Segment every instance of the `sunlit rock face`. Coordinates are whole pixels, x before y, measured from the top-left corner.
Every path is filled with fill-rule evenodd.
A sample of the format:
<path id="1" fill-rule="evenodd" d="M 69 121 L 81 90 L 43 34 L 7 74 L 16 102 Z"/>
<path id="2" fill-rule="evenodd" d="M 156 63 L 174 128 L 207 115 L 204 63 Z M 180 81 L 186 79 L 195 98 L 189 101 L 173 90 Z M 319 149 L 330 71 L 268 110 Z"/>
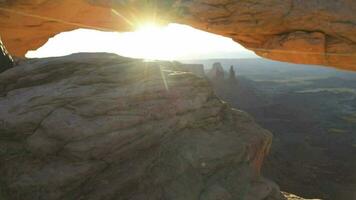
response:
<path id="1" fill-rule="evenodd" d="M 149 63 L 108 54 L 78 54 L 66 57 L 29 60 L 0 74 L 0 199 L 22 200 L 27 199 L 86 199 L 90 200 L 103 199 L 128 199 L 213 200 L 217 199 L 272 200 L 282 199 L 278 187 L 273 183 L 261 177 L 260 170 L 263 159 L 269 150 L 272 138 L 271 133 L 261 128 L 244 112 L 232 109 L 217 98 L 206 80 L 187 72 L 177 63 L 157 62 Z"/>
<path id="2" fill-rule="evenodd" d="M 246 1 L 238 0 L 159 0 L 145 1 L 133 0 L 129 1 L 121 0 L 64 0 L 60 1 L 48 0 L 27 1 L 23 0 L 1 0 L 0 5 L 0 14 L 4 17 L 0 17 L 0 34 L 11 53 L 18 56 L 23 56 L 28 50 L 37 48 L 44 44 L 49 38 L 61 32 L 75 29 L 81 27 L 105 30 L 124 31 L 131 30 L 139 23 L 160 17 L 160 19 L 170 22 L 184 23 L 206 31 L 212 32 L 232 38 L 249 49 L 253 50 L 260 56 L 277 60 L 300 63 L 327 65 L 356 71 L 356 1 L 352 0 L 257 0 Z"/>
<path id="3" fill-rule="evenodd" d="M 254 0 L 250 1 L 232 0 L 223 0 L 219 1 L 207 0 L 199 0 L 195 1 L 185 1 L 180 5 L 186 9 L 187 23 L 192 22 L 197 27 L 223 35 L 228 36 L 248 48 L 254 50 L 257 54 L 267 58 L 298 63 L 319 64 L 334 66 L 356 70 L 356 2 L 352 0 L 342 0 L 338 1 L 330 0 L 321 1 L 317 0 L 311 0 L 307 1 L 299 0 Z"/>
<path id="4" fill-rule="evenodd" d="M 309 200 L 307 199 L 305 199 L 301 197 L 291 194 L 284 192 L 283 191 L 284 196 L 288 199 L 286 200 Z M 310 200 L 320 200 L 322 199 L 308 199 Z"/>

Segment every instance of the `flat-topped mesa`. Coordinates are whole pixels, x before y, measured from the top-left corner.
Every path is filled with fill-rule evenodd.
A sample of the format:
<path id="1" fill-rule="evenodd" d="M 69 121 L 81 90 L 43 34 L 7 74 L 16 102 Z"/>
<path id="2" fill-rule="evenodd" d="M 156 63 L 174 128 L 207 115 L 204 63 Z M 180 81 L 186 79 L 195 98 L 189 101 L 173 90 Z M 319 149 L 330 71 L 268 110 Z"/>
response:
<path id="1" fill-rule="evenodd" d="M 199 77 L 203 77 L 205 76 L 204 65 L 202 64 L 183 64 L 180 66 L 186 70 L 193 73 L 194 74 Z"/>
<path id="2" fill-rule="evenodd" d="M 0 74 L 0 147 L 0 199 L 22 200 L 27 199 L 86 199 L 91 200 L 108 199 L 138 199 L 201 200 L 218 199 L 279 200 L 283 199 L 277 185 L 261 177 L 260 172 L 262 162 L 269 150 L 272 138 L 271 133 L 257 125 L 249 115 L 241 111 L 232 109 L 216 97 L 207 80 L 184 71 L 179 64 L 158 62 L 149 63 L 108 54 L 78 54 L 65 57 L 29 60 Z"/>
<path id="3" fill-rule="evenodd" d="M 138 23 L 155 19 L 159 16 L 162 21 L 184 23 L 203 30 L 229 37 L 263 57 L 277 60 L 298 63 L 327 65 L 356 71 L 356 0 L 326 0 L 322 1 L 316 0 L 301 1 L 287 0 L 252 0 L 248 1 L 234 0 L 169 0 L 152 0 L 147 1 L 133 0 L 129 1 L 83 0 L 74 1 L 70 0 L 55 1 L 51 0 L 29 1 L 14 1 L 6 0 L 0 2 L 0 14 L 4 17 L 0 18 L 0 35 L 11 54 L 18 56 L 22 56 L 29 50 L 38 48 L 42 45 L 51 37 L 61 32 L 71 30 L 82 27 L 103 30 L 123 31 L 132 30 Z"/>

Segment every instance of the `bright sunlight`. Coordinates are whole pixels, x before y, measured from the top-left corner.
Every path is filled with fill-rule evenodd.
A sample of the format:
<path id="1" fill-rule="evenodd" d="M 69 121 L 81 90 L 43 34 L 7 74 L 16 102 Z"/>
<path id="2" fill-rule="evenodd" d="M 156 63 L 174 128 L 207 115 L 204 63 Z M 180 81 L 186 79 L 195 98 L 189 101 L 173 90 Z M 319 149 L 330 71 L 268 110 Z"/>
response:
<path id="1" fill-rule="evenodd" d="M 145 24 L 133 32 L 118 33 L 114 32 L 106 32 L 84 29 L 79 29 L 69 32 L 62 33 L 49 40 L 46 44 L 37 50 L 28 52 L 26 56 L 31 58 L 36 57 L 45 57 L 62 56 L 79 52 L 104 52 L 115 53 L 124 56 L 138 58 L 151 59 L 170 60 L 220 58 L 236 58 L 257 57 L 254 53 L 245 49 L 245 48 L 228 38 L 198 30 L 186 25 L 175 24 L 171 24 L 162 27 L 151 24 Z"/>

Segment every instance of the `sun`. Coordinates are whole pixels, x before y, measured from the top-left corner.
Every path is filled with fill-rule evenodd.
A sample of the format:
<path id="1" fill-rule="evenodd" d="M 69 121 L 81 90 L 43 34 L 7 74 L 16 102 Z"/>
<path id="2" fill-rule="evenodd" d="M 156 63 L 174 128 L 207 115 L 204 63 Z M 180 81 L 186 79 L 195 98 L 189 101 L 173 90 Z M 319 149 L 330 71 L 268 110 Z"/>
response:
<path id="1" fill-rule="evenodd" d="M 136 29 L 136 31 L 141 32 L 152 33 L 156 33 L 162 30 L 163 28 L 163 27 L 153 22 L 145 22 L 147 23 L 140 24 Z"/>
<path id="2" fill-rule="evenodd" d="M 135 51 L 138 56 L 143 58 L 150 59 L 173 59 L 176 54 L 178 53 L 175 48 L 176 44 L 173 44 L 174 40 L 174 35 L 170 34 L 169 27 L 165 26 L 161 26 L 156 24 L 152 22 L 147 22 L 137 27 L 136 31 L 130 33 L 129 37 L 131 38 L 130 41 L 135 41 L 131 43 L 132 51 Z"/>

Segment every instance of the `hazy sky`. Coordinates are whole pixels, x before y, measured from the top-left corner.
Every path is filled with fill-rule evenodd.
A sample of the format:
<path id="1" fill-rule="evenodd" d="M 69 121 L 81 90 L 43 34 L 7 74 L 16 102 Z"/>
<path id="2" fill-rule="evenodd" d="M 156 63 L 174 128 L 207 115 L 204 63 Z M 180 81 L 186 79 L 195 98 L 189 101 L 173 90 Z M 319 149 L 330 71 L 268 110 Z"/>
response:
<path id="1" fill-rule="evenodd" d="M 78 29 L 74 31 L 61 33 L 51 39 L 43 46 L 37 50 L 28 52 L 26 57 L 44 57 L 61 56 L 79 52 L 105 52 L 116 53 L 123 56 L 151 59 L 166 59 L 170 60 L 185 59 L 228 58 L 238 58 L 257 57 L 254 53 L 245 49 L 245 48 L 228 38 L 198 30 L 185 25 L 175 24 L 169 24 L 168 26 L 162 27 L 156 27 L 152 25 L 147 25 L 134 32 L 121 33 L 111 32 L 103 32 L 92 30 L 82 29 Z"/>

